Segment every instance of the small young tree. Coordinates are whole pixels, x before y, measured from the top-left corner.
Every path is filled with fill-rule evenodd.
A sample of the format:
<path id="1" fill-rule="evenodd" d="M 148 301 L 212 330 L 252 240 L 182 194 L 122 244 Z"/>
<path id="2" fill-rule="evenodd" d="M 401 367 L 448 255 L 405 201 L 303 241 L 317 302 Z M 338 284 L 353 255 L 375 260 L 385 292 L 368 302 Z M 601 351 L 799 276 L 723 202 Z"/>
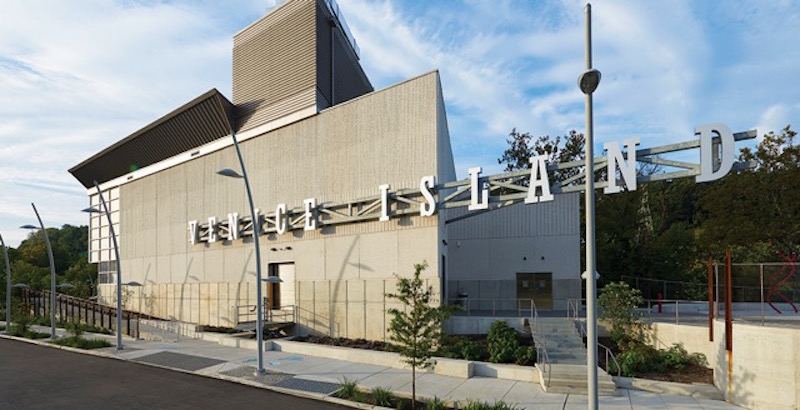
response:
<path id="1" fill-rule="evenodd" d="M 628 341 L 634 338 L 637 329 L 638 318 L 635 312 L 636 308 L 641 305 L 644 301 L 639 290 L 631 288 L 627 283 L 621 282 L 608 283 L 602 290 L 598 298 L 598 305 L 601 311 L 601 318 L 607 320 L 611 326 L 610 334 L 612 338 L 618 346 L 622 346 L 623 342 Z"/>
<path id="2" fill-rule="evenodd" d="M 396 294 L 385 294 L 388 298 L 397 300 L 405 306 L 402 310 L 393 308 L 386 310 L 392 317 L 389 328 L 390 340 L 412 370 L 412 410 L 416 409 L 416 400 L 415 381 L 417 368 L 428 368 L 433 364 L 430 360 L 436 350 L 436 346 L 441 336 L 441 322 L 449 317 L 453 311 L 450 307 L 442 306 L 432 306 L 431 301 L 433 293 L 431 286 L 425 287 L 420 275 L 427 266 L 427 262 L 416 264 L 413 278 L 398 278 Z"/>

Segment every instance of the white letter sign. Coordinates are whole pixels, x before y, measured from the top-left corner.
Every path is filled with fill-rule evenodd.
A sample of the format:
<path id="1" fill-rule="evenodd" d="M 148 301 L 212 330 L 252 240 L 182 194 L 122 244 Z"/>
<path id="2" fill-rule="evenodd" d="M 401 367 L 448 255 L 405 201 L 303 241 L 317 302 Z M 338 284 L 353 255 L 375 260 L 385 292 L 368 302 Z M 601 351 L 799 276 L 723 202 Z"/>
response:
<path id="1" fill-rule="evenodd" d="M 528 204 L 541 202 L 552 201 L 554 198 L 550 191 L 549 174 L 548 176 L 546 160 L 548 158 L 544 155 L 539 155 L 530 157 L 531 169 L 531 173 L 527 196 L 524 202 Z M 541 188 L 541 195 L 536 195 L 537 188 Z"/>
<path id="2" fill-rule="evenodd" d="M 430 175 L 421 178 L 420 183 L 420 190 L 425 200 L 424 202 L 420 203 L 420 216 L 431 216 L 435 213 L 436 209 L 436 202 L 430 190 L 434 188 L 435 184 L 435 176 Z"/>
<path id="3" fill-rule="evenodd" d="M 735 161 L 735 153 L 734 148 L 735 140 L 732 133 L 728 127 L 722 124 L 716 123 L 697 126 L 694 134 L 699 134 L 700 142 L 700 164 L 701 172 L 696 178 L 696 182 L 707 182 L 716 180 L 726 175 L 731 169 Z M 720 164 L 719 168 L 715 172 L 714 167 L 714 158 L 713 156 L 715 148 L 713 141 L 715 134 L 720 138 L 721 149 Z"/>
<path id="4" fill-rule="evenodd" d="M 389 220 L 388 209 L 388 191 L 391 185 L 385 184 L 379 186 L 380 193 L 381 207 L 381 216 L 379 217 L 379 221 L 384 222 Z"/>
<path id="5" fill-rule="evenodd" d="M 276 230 L 277 234 L 285 234 L 287 227 L 287 223 L 285 215 L 286 213 L 286 204 L 282 203 L 277 205 L 275 213 L 275 222 Z"/>
<path id="6" fill-rule="evenodd" d="M 216 224 L 217 222 L 216 217 L 209 217 L 208 220 L 208 242 L 211 243 L 216 242 L 217 237 L 216 228 Z"/>
<path id="7" fill-rule="evenodd" d="M 316 198 L 310 198 L 303 201 L 305 212 L 305 222 L 304 231 L 311 231 L 316 229 L 316 220 L 314 217 L 314 210 L 316 206 Z"/>
<path id="8" fill-rule="evenodd" d="M 468 206 L 468 210 L 477 210 L 488 209 L 488 189 L 484 188 L 480 190 L 479 183 L 479 176 L 482 170 L 482 167 L 475 167 L 467 169 L 470 176 L 470 188 L 471 196 L 470 205 Z"/>
<path id="9" fill-rule="evenodd" d="M 228 213 L 228 232 L 227 239 L 231 241 L 239 238 L 239 218 L 238 213 Z"/>
<path id="10" fill-rule="evenodd" d="M 626 188 L 629 191 L 636 191 L 637 187 L 636 170 L 636 147 L 639 143 L 639 139 L 628 139 L 624 141 L 627 151 L 627 163 L 625 160 L 618 144 L 616 141 L 602 144 L 607 153 L 607 164 L 608 186 L 604 188 L 604 194 L 610 194 L 621 192 L 621 187 L 617 185 L 616 171 L 619 170 Z"/>
<path id="11" fill-rule="evenodd" d="M 188 227 L 189 235 L 189 241 L 192 245 L 196 244 L 198 237 L 198 221 L 196 220 L 191 220 L 193 221 L 189 221 Z"/>

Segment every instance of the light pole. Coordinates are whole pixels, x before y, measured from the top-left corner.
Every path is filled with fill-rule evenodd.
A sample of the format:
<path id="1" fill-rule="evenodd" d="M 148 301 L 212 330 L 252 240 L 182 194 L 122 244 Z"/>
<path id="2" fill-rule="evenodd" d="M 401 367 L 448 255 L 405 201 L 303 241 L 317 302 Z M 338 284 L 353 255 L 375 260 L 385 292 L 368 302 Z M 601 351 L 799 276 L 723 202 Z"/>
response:
<path id="1" fill-rule="evenodd" d="M 102 213 L 105 213 L 108 222 L 110 234 L 114 246 L 116 270 L 117 270 L 116 279 L 116 289 L 117 299 L 116 308 L 117 312 L 116 319 L 116 350 L 123 350 L 121 329 L 122 303 L 121 262 L 120 264 L 119 249 L 110 212 L 102 194 L 102 192 L 97 181 L 95 179 L 94 184 L 97 191 L 103 209 Z M 89 213 L 101 213 L 101 211 L 92 207 L 83 209 L 83 211 Z"/>
<path id="2" fill-rule="evenodd" d="M 586 315 L 587 337 L 587 375 L 588 409 L 597 409 L 598 405 L 597 338 L 596 285 L 595 226 L 594 166 L 593 153 L 593 107 L 592 94 L 598 86 L 601 76 L 599 71 L 592 68 L 591 33 L 591 5 L 587 3 L 585 10 L 586 16 L 586 70 L 578 79 L 579 88 L 585 95 L 586 147 L 585 169 L 586 267 L 583 277 L 586 281 Z M 614 178 L 612 174 L 607 178 Z"/>
<path id="3" fill-rule="evenodd" d="M 49 259 L 51 278 L 50 312 L 51 328 L 51 339 L 56 339 L 56 324 L 55 315 L 56 293 L 56 278 L 53 255 L 51 245 L 45 227 L 34 203 L 31 203 L 33 209 L 40 224 L 41 230 L 44 236 Z M 24 225 L 19 228 L 26 229 L 37 229 L 37 227 L 33 225 Z"/>
<path id="4" fill-rule="evenodd" d="M 252 224 L 256 261 L 257 291 L 257 316 L 256 331 L 258 351 L 257 360 L 257 373 L 261 374 L 265 372 L 263 364 L 263 317 L 261 284 L 262 280 L 261 257 L 259 241 L 260 226 L 256 214 L 250 185 L 243 159 L 235 133 L 231 127 L 231 135 L 242 173 L 240 176 L 236 171 L 226 168 L 217 172 L 220 175 L 244 180 L 250 211 Z"/>
<path id="5" fill-rule="evenodd" d="M 11 300 L 10 296 L 11 292 L 11 273 L 9 260 L 7 250 L 3 240 L 2 235 L 0 235 L 0 245 L 2 245 L 4 260 L 5 260 L 6 276 L 7 279 L 6 284 L 6 333 L 10 332 L 11 320 Z"/>

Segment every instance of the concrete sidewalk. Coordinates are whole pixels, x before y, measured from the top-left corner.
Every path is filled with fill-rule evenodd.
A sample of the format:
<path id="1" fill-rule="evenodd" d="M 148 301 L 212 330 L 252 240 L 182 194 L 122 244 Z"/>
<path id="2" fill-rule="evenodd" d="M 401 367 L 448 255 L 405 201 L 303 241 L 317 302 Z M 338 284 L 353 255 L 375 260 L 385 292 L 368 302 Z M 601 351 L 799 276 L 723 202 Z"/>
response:
<path id="1" fill-rule="evenodd" d="M 114 347 L 92 351 L 90 354 L 113 357 L 200 375 L 224 379 L 255 386 L 328 401 L 342 402 L 330 397 L 344 379 L 355 381 L 363 388 L 383 387 L 402 395 L 411 396 L 411 375 L 409 370 L 356 363 L 307 355 L 291 354 L 278 351 L 264 351 L 265 375 L 255 375 L 256 352 L 248 349 L 223 346 L 214 342 L 182 338 L 176 342 L 134 340 L 126 338 L 123 342 L 124 349 L 118 352 Z M 500 400 L 527 409 L 587 409 L 587 395 L 548 394 L 536 383 L 481 377 L 473 377 L 468 379 L 425 373 L 417 374 L 417 395 L 426 398 L 438 398 L 458 402 L 477 400 L 493 403 Z M 721 401 L 624 389 L 620 389 L 620 397 L 599 397 L 600 407 L 604 409 L 734 409 L 740 408 Z M 114 336 L 102 335 L 85 335 L 103 338 L 115 343 Z M 63 335 L 64 331 L 58 328 L 58 334 Z M 41 331 L 50 329 L 36 326 Z"/>

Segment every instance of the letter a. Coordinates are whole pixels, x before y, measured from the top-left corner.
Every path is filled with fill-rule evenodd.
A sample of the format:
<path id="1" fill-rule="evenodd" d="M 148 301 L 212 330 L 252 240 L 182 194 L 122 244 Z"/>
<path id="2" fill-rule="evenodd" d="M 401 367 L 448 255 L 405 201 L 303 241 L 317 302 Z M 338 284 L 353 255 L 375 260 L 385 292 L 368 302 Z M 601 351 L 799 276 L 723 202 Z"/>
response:
<path id="1" fill-rule="evenodd" d="M 530 157 L 531 169 L 531 173 L 527 198 L 526 196 L 525 203 L 528 204 L 542 202 L 552 201 L 554 198 L 550 191 L 549 176 L 547 169 L 546 156 L 544 155 Z M 536 195 L 537 188 L 541 188 L 541 195 Z"/>

